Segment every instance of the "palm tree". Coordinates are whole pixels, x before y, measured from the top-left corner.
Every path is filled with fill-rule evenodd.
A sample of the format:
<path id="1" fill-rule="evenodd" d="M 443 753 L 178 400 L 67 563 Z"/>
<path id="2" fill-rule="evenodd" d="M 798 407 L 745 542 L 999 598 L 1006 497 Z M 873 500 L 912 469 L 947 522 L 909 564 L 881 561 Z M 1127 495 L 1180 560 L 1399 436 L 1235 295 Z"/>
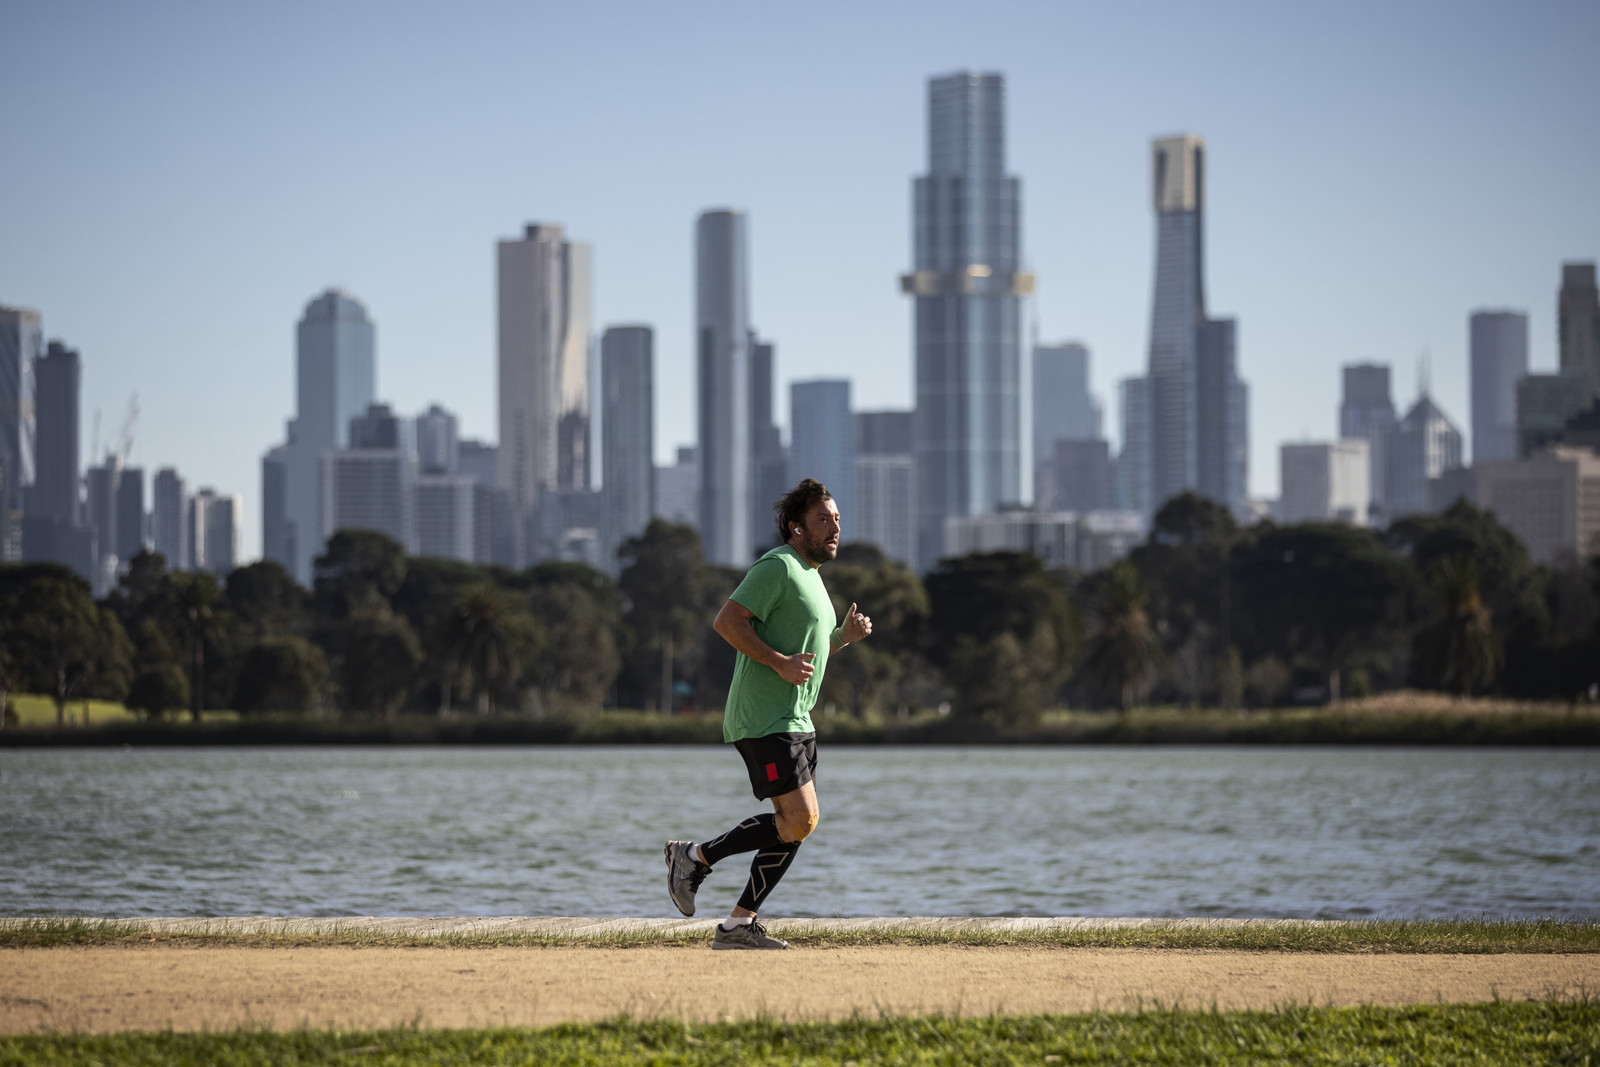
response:
<path id="1" fill-rule="evenodd" d="M 446 682 L 457 668 L 465 669 L 471 679 L 480 714 L 491 710 L 493 690 L 511 685 L 522 672 L 525 659 L 533 652 L 537 642 L 536 623 L 513 595 L 488 583 L 475 583 L 460 589 L 438 621 L 435 632 L 444 658 L 448 665 Z M 444 702 L 449 705 L 448 691 Z"/>
<path id="2" fill-rule="evenodd" d="M 1491 612 L 1481 599 L 1477 565 L 1471 557 L 1459 556 L 1441 560 L 1434 569 L 1433 584 L 1437 600 L 1435 618 L 1417 635 L 1414 645 L 1415 662 L 1419 672 L 1428 682 L 1448 691 L 1470 696 L 1473 691 L 1489 686 L 1498 675 L 1502 661 L 1501 644 L 1491 625 Z"/>
<path id="3" fill-rule="evenodd" d="M 1136 695 L 1153 677 L 1161 656 L 1160 646 L 1144 609 L 1145 599 L 1137 571 L 1131 563 L 1122 561 L 1108 569 L 1096 603 L 1097 631 L 1089 643 L 1083 666 L 1091 681 L 1105 692 L 1115 693 L 1124 712 L 1131 708 Z"/>
<path id="4" fill-rule="evenodd" d="M 190 646 L 191 670 L 190 685 L 192 718 L 200 722 L 204 699 L 205 648 L 207 643 L 218 644 L 224 640 L 226 632 L 222 615 L 222 591 L 214 575 L 206 572 L 174 572 L 169 576 L 170 586 L 169 616 L 172 627 Z"/>

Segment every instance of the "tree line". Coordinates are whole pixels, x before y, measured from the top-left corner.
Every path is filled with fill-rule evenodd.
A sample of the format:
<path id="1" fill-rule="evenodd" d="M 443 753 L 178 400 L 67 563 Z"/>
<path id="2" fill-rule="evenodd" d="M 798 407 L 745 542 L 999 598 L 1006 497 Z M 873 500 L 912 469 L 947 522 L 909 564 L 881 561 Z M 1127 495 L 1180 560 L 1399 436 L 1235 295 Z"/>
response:
<path id="1" fill-rule="evenodd" d="M 1021 722 L 1054 705 L 1123 708 L 1142 702 L 1239 707 L 1337 699 L 1408 685 L 1459 693 L 1576 699 L 1600 679 L 1600 557 L 1556 569 L 1533 566 L 1521 544 L 1488 513 L 1461 502 L 1442 515 L 1411 517 L 1380 531 L 1329 524 L 1239 526 L 1225 509 L 1191 493 L 1167 502 L 1130 558 L 1096 572 L 1049 570 L 1033 555 L 1001 552 L 946 559 L 923 579 L 868 544 L 845 545 L 823 575 L 838 610 L 855 601 L 874 618 L 874 636 L 829 661 L 820 700 L 840 712 L 885 714 L 949 704 L 956 714 Z M 658 520 L 621 547 L 617 579 L 580 563 L 549 562 L 521 571 L 406 555 L 399 543 L 373 531 L 345 530 L 331 538 L 307 590 L 270 560 L 239 568 L 225 577 L 169 570 L 159 554 L 141 552 L 110 595 L 96 603 L 81 578 L 50 564 L 0 567 L 0 690 L 47 692 L 61 722 L 72 699 L 108 698 L 151 716 L 218 710 L 391 717 L 401 713 L 570 714 L 606 706 L 648 709 L 721 708 L 734 656 L 709 623 L 744 572 L 706 562 L 694 529 Z"/>

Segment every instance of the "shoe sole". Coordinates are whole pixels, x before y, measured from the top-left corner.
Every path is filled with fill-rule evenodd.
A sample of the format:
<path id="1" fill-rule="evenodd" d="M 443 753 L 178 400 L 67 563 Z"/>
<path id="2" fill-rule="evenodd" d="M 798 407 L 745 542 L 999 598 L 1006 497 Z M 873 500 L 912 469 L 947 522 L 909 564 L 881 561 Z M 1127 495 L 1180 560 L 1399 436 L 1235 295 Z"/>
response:
<path id="1" fill-rule="evenodd" d="M 780 945 L 766 946 L 744 945 L 713 941 L 712 950 L 744 950 L 761 951 L 788 950 L 788 944 Z"/>

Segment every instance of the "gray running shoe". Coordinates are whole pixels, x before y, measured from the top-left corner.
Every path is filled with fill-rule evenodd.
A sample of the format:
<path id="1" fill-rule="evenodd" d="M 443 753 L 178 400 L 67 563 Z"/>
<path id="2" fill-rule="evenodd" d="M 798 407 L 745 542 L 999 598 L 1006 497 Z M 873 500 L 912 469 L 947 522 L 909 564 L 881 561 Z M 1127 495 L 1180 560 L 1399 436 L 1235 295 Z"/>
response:
<path id="1" fill-rule="evenodd" d="M 712 868 L 706 864 L 692 859 L 689 853 L 691 842 L 674 840 L 666 843 L 664 851 L 665 862 L 668 868 L 668 889 L 672 902 L 684 916 L 693 916 L 695 912 L 695 895 L 699 887 Z"/>
<path id="2" fill-rule="evenodd" d="M 759 920 L 753 920 L 749 923 L 737 925 L 730 930 L 725 928 L 719 923 L 716 928 L 712 947 L 716 950 L 741 949 L 764 950 L 786 950 L 789 946 L 787 941 L 770 936 Z"/>

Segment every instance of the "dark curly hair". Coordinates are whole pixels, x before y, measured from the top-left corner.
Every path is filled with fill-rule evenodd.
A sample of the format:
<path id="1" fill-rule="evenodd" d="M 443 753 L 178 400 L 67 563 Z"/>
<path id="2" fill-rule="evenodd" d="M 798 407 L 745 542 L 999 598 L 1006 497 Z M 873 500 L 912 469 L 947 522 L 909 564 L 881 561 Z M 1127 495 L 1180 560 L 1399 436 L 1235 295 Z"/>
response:
<path id="1" fill-rule="evenodd" d="M 791 535 L 791 527 L 796 524 L 804 525 L 806 517 L 811 509 L 820 502 L 833 499 L 828 489 L 820 482 L 811 478 L 806 478 L 773 504 L 780 544 L 787 543 Z"/>

